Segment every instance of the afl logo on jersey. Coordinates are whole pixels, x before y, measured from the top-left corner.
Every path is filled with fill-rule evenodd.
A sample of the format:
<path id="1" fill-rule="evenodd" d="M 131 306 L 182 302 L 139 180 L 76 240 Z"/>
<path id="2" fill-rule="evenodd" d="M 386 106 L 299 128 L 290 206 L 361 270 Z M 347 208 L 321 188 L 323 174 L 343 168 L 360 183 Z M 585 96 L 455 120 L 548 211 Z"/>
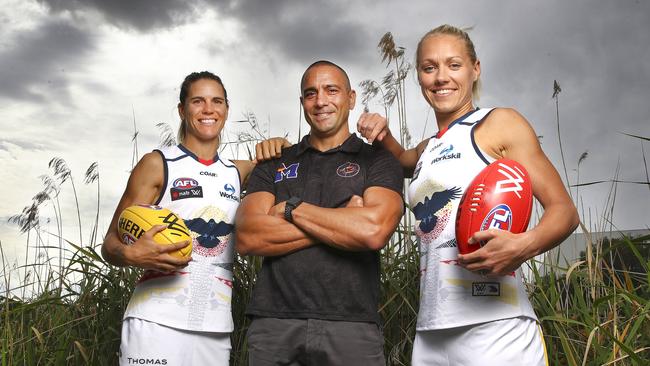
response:
<path id="1" fill-rule="evenodd" d="M 358 164 L 350 162 L 346 162 L 338 167 L 337 170 L 337 175 L 341 177 L 348 178 L 356 176 L 359 172 L 360 171 L 360 167 Z"/>
<path id="2" fill-rule="evenodd" d="M 482 231 L 494 228 L 495 229 L 510 231 L 512 223 L 512 212 L 508 205 L 504 204 L 500 204 L 492 209 L 485 218 L 482 223 L 480 229 Z"/>
<path id="3" fill-rule="evenodd" d="M 198 182 L 195 180 L 191 178 L 177 178 L 173 183 L 173 188 L 184 190 L 182 189 L 190 189 L 198 186 Z"/>
<path id="4" fill-rule="evenodd" d="M 199 197 L 203 197 L 202 187 L 198 183 L 195 179 L 189 178 L 177 178 L 173 183 L 170 189 L 171 200 L 174 201 L 187 198 Z"/>

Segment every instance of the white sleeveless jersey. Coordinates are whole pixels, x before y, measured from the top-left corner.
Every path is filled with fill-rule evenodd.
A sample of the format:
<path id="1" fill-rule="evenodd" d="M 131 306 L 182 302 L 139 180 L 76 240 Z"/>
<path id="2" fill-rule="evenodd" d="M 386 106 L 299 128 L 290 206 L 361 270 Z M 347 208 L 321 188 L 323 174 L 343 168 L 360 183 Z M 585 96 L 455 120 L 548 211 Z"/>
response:
<path id="1" fill-rule="evenodd" d="M 458 251 L 455 236 L 455 220 L 460 199 L 466 188 L 476 175 L 494 159 L 480 151 L 474 140 L 473 128 L 489 114 L 492 109 L 477 109 L 454 121 L 448 128 L 430 139 L 417 164 L 408 192 L 410 206 L 416 218 L 415 229 L 420 245 L 420 307 L 417 323 L 417 331 L 450 328 L 521 316 L 537 319 L 523 287 L 520 269 L 510 275 L 499 277 L 483 277 L 465 269 L 457 264 Z"/>
<path id="2" fill-rule="evenodd" d="M 183 145 L 158 150 L 163 156 L 165 168 L 165 187 L 156 204 L 168 208 L 182 218 L 190 230 L 193 240 L 192 261 L 181 271 L 170 273 L 146 271 L 135 289 L 123 318 L 133 317 L 180 329 L 216 332 L 231 332 L 233 328 L 231 309 L 234 216 L 240 200 L 240 176 L 233 162 L 216 157 L 212 162 L 201 161 Z"/>

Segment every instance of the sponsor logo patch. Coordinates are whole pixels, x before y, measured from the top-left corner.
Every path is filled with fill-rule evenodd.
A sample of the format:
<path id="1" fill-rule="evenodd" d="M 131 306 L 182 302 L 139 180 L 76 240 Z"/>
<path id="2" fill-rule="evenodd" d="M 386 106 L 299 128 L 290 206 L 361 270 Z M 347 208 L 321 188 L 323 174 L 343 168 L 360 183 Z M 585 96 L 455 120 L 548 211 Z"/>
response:
<path id="1" fill-rule="evenodd" d="M 171 199 L 172 201 L 189 198 L 199 197 L 203 197 L 202 187 L 198 183 L 195 179 L 189 178 L 177 178 L 173 183 L 170 189 Z"/>
<path id="2" fill-rule="evenodd" d="M 459 152 L 457 153 L 452 153 L 440 156 L 432 160 L 431 164 L 435 164 L 441 161 L 455 159 L 460 159 L 461 157 L 461 153 Z"/>
<path id="3" fill-rule="evenodd" d="M 218 174 L 213 172 L 207 171 L 202 171 L 198 174 L 202 176 L 218 177 Z"/>
<path id="4" fill-rule="evenodd" d="M 481 231 L 487 230 L 492 228 L 501 230 L 510 231 L 512 223 L 512 212 L 508 205 L 504 204 L 501 204 L 491 209 L 484 219 L 481 225 L 480 230 Z"/>
<path id="5" fill-rule="evenodd" d="M 199 186 L 198 182 L 194 179 L 190 178 L 179 178 L 174 181 L 172 185 L 174 188 L 181 189 L 191 189 L 191 188 Z"/>
<path id="6" fill-rule="evenodd" d="M 500 282 L 472 282 L 472 296 L 500 296 Z"/>
<path id="7" fill-rule="evenodd" d="M 235 194 L 236 190 L 232 184 L 228 183 L 226 183 L 223 188 L 223 191 L 220 191 L 220 196 L 231 200 L 239 202 L 239 197 Z"/>
<path id="8" fill-rule="evenodd" d="M 277 183 L 285 179 L 294 179 L 298 177 L 298 170 L 300 163 L 294 163 L 287 166 L 283 163 L 282 166 L 277 169 L 274 182 Z"/>
<path id="9" fill-rule="evenodd" d="M 346 178 L 354 177 L 358 174 L 360 170 L 360 166 L 358 164 L 350 162 L 346 162 L 338 167 L 336 172 L 338 176 Z"/>
<path id="10" fill-rule="evenodd" d="M 449 146 L 445 148 L 440 151 L 439 155 L 444 155 L 452 152 L 454 148 L 452 143 Z"/>
<path id="11" fill-rule="evenodd" d="M 443 143 L 439 143 L 435 145 L 430 149 L 429 153 L 430 152 L 432 152 L 443 145 Z"/>

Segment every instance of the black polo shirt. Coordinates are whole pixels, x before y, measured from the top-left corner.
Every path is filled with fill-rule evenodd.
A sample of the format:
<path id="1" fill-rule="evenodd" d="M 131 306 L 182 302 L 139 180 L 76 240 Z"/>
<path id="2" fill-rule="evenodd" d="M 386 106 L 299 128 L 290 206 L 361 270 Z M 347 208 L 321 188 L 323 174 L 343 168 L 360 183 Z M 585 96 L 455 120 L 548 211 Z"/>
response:
<path id="1" fill-rule="evenodd" d="M 319 244 L 284 256 L 265 257 L 246 313 L 254 316 L 288 318 L 310 318 L 335 320 L 379 322 L 378 310 L 379 292 L 379 251 L 354 252 L 341 250 L 324 244 Z M 344 207 L 353 195 L 363 196 L 364 190 L 374 186 L 388 188 L 401 194 L 403 186 L 403 173 L 398 161 L 387 150 L 367 144 L 353 134 L 339 147 L 321 153 L 309 145 L 309 136 L 305 136 L 300 143 L 283 150 L 281 158 L 258 164 L 248 181 L 248 193 L 263 191 L 273 193 L 277 204 L 297 195 L 305 202 L 325 208 Z"/>

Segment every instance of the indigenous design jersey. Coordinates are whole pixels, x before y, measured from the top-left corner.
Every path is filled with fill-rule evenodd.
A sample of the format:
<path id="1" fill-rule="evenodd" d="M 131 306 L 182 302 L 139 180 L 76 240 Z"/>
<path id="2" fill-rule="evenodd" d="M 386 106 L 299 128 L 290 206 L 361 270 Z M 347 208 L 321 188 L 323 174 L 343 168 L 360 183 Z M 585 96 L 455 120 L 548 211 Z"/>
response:
<path id="1" fill-rule="evenodd" d="M 408 190 L 409 203 L 416 219 L 415 230 L 420 242 L 420 307 L 417 324 L 417 331 L 450 328 L 521 316 L 536 318 L 523 286 L 520 269 L 510 275 L 498 277 L 483 277 L 465 269 L 457 264 L 458 251 L 455 236 L 455 219 L 460 200 L 466 188 L 476 175 L 493 160 L 479 149 L 474 140 L 474 127 L 490 113 L 492 109 L 477 109 L 454 121 L 448 128 L 430 139 L 418 162 Z"/>
<path id="2" fill-rule="evenodd" d="M 234 216 L 240 200 L 240 179 L 238 171 L 232 162 L 215 157 L 213 161 L 201 161 L 183 145 L 156 150 L 163 156 L 165 167 L 165 188 L 158 200 L 157 204 L 173 211 L 184 220 L 193 239 L 192 261 L 183 270 L 169 274 L 147 270 L 137 284 L 123 318 L 133 317 L 180 329 L 217 332 L 231 332 L 233 328 L 231 309 Z"/>

